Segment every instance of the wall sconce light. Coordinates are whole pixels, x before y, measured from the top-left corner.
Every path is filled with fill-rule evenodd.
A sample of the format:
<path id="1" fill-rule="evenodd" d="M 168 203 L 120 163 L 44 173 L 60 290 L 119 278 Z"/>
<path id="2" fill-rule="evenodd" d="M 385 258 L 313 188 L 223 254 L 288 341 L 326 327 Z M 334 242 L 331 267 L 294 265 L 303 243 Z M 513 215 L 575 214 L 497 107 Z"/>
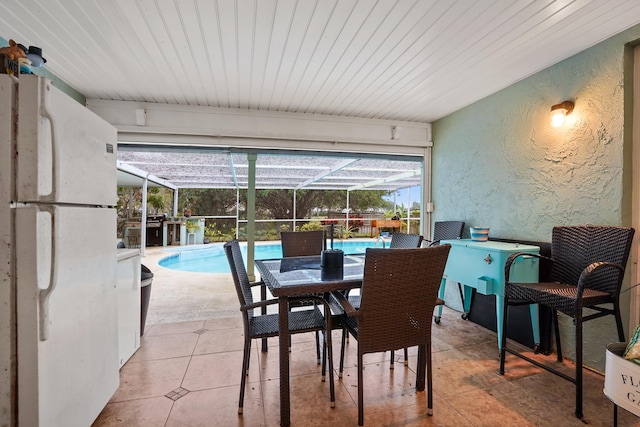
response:
<path id="1" fill-rule="evenodd" d="M 550 114 L 551 116 L 551 127 L 560 127 L 564 123 L 565 117 L 573 111 L 574 107 L 574 102 L 570 101 L 563 101 L 562 103 L 558 104 L 552 106 Z"/>

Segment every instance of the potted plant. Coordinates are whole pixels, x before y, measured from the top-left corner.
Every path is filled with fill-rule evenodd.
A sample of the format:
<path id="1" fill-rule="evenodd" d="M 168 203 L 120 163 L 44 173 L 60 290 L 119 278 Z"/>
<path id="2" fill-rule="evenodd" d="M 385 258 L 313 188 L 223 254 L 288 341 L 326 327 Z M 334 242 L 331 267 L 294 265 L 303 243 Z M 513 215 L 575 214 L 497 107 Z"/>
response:
<path id="1" fill-rule="evenodd" d="M 219 237 L 223 234 L 220 231 L 216 230 L 216 226 L 215 222 L 205 226 L 204 231 L 204 238 L 203 243 L 207 244 L 208 243 L 209 243 L 218 237 Z"/>

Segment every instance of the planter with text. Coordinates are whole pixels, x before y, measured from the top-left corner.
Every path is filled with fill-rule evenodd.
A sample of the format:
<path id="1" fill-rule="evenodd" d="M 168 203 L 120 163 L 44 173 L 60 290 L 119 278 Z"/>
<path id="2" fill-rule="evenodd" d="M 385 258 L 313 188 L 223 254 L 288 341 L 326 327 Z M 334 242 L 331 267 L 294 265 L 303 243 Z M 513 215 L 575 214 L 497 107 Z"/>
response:
<path id="1" fill-rule="evenodd" d="M 605 367 L 605 371 L 604 394 L 615 404 L 640 417 L 640 365 L 623 358 L 622 356 L 626 348 L 627 343 L 612 343 L 607 345 Z"/>

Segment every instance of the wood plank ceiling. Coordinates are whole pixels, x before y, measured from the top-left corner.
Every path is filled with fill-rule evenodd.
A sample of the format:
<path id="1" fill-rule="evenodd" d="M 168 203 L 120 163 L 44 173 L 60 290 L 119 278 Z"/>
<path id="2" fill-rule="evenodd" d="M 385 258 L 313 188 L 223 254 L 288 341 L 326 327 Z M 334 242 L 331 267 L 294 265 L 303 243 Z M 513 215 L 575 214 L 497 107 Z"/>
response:
<path id="1" fill-rule="evenodd" d="M 0 36 L 23 44 L 42 47 L 49 70 L 88 98 L 307 113 L 426 122 L 431 122 L 487 96 L 640 22 L 640 0 L 207 0 L 4 0 L 0 5 Z"/>
<path id="2" fill-rule="evenodd" d="M 430 122 L 467 105 L 640 22 L 640 3 L 636 0 L 378 0 L 110 0 L 4 0 L 0 5 L 0 30 L 3 37 L 42 47 L 50 70 L 88 98 L 113 99 L 311 113 Z"/>

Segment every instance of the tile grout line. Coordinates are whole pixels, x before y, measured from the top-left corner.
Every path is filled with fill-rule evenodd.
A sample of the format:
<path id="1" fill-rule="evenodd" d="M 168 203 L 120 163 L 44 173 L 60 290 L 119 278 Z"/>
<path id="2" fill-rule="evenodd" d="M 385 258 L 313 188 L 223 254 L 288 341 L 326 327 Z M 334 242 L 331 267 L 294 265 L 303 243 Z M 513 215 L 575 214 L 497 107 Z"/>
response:
<path id="1" fill-rule="evenodd" d="M 196 333 L 198 336 L 189 356 L 189 361 L 186 366 L 180 383 L 179 389 L 185 390 L 188 392 L 175 399 L 169 397 L 168 395 L 176 390 L 169 393 L 165 396 L 173 401 L 165 422 L 165 427 L 166 427 L 169 420 L 173 411 L 177 401 L 182 397 L 186 396 L 190 391 L 183 387 L 185 378 L 191 364 L 194 353 L 197 347 L 202 334 L 200 331 L 205 331 L 204 326 L 206 321 L 202 321 L 202 326 L 200 329 L 190 332 L 192 333 Z"/>

